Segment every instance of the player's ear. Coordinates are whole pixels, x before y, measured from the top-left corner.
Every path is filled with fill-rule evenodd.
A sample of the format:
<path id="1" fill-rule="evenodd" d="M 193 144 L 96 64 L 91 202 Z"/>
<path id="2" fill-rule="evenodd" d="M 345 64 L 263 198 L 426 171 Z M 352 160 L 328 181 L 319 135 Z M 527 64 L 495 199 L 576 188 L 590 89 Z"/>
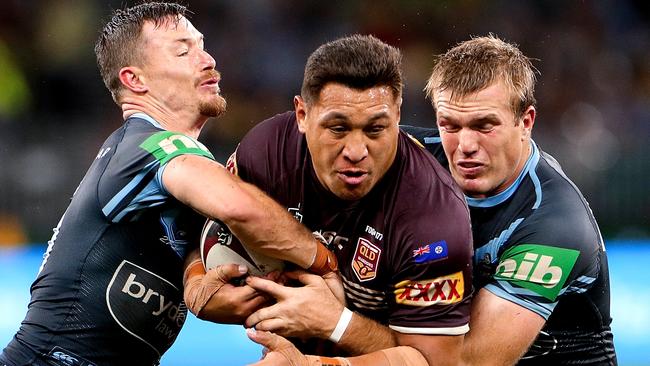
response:
<path id="1" fill-rule="evenodd" d="M 531 137 L 532 129 L 533 128 L 536 115 L 536 111 L 534 106 L 529 106 L 524 112 L 521 118 L 521 120 L 523 131 L 522 136 L 522 140 L 528 139 Z"/>
<path id="2" fill-rule="evenodd" d="M 294 107 L 299 131 L 304 134 L 307 128 L 306 123 L 307 106 L 304 100 L 299 94 L 294 97 Z"/>
<path id="3" fill-rule="evenodd" d="M 135 93 L 143 93 L 149 90 L 147 86 L 146 86 L 144 78 L 140 69 L 136 67 L 128 66 L 130 67 L 123 67 L 119 72 L 119 78 L 121 83 L 128 89 Z"/>

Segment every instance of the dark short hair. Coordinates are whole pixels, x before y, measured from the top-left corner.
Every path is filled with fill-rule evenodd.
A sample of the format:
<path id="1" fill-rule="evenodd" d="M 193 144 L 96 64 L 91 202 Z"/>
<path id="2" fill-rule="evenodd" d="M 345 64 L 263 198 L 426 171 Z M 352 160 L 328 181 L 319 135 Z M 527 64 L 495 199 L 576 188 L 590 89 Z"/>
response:
<path id="1" fill-rule="evenodd" d="M 465 96 L 482 90 L 499 81 L 503 82 L 510 91 L 511 95 L 511 108 L 517 118 L 530 106 L 535 106 L 534 89 L 537 71 L 532 64 L 530 59 L 524 55 L 516 45 L 504 41 L 491 34 L 483 37 L 476 37 L 460 43 L 445 53 L 436 57 L 432 73 L 424 90 L 432 102 L 436 90 L 450 90 L 452 98 Z"/>
<path id="2" fill-rule="evenodd" d="M 115 10 L 110 19 L 103 28 L 96 43 L 94 48 L 100 73 L 106 86 L 110 92 L 115 102 L 119 104 L 119 97 L 122 87 L 119 77 L 119 70 L 125 66 L 140 64 L 144 58 L 141 48 L 140 39 L 143 26 L 146 21 L 152 22 L 159 27 L 163 22 L 171 20 L 176 21 L 190 13 L 185 6 L 176 3 L 154 2 L 148 2 L 131 7 Z"/>
<path id="3" fill-rule="evenodd" d="M 322 45 L 309 56 L 305 68 L 301 94 L 304 100 L 308 103 L 319 99 L 321 90 L 330 82 L 339 83 L 352 88 L 362 90 L 377 86 L 387 86 L 391 88 L 396 98 L 401 96 L 403 85 L 401 66 L 402 55 L 399 50 L 370 35 L 361 35 L 357 34 L 332 41 Z"/>

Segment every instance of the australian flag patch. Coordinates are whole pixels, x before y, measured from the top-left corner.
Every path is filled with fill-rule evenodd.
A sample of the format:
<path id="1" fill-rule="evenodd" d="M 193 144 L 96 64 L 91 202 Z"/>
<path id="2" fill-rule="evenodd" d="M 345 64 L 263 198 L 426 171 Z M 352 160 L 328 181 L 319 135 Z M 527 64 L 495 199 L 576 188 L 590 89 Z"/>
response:
<path id="1" fill-rule="evenodd" d="M 433 261 L 443 259 L 448 257 L 448 250 L 446 241 L 443 240 L 422 246 L 412 251 L 412 256 L 415 263 L 419 264 Z"/>

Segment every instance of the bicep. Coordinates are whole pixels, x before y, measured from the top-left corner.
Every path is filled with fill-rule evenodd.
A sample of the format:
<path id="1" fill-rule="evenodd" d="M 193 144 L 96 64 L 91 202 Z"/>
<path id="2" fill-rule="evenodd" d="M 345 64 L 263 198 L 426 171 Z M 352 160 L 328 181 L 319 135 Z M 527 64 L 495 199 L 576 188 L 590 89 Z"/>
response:
<path id="1" fill-rule="evenodd" d="M 241 180 L 227 171 L 222 165 L 214 161 L 200 156 L 188 155 L 183 155 L 170 160 L 162 174 L 162 181 L 165 188 L 170 194 L 183 203 L 191 207 L 205 216 L 224 221 L 239 214 L 241 210 L 252 206 L 246 203 L 250 200 L 250 193 L 243 189 Z"/>
<path id="2" fill-rule="evenodd" d="M 470 322 L 470 329 L 465 338 L 462 355 L 463 364 L 472 365 L 514 365 L 527 350 L 535 339 L 545 323 L 545 319 L 536 313 L 519 305 L 497 296 L 485 289 L 481 289 L 474 298 L 471 309 Z"/>
<path id="3" fill-rule="evenodd" d="M 457 365 L 459 361 L 463 343 L 463 336 L 436 335 L 409 334 L 396 332 L 396 337 L 398 345 L 403 346 L 409 346 L 414 348 L 420 352 L 426 359 L 430 365 L 442 366 L 443 365 Z M 444 354 L 444 358 L 439 356 Z"/>

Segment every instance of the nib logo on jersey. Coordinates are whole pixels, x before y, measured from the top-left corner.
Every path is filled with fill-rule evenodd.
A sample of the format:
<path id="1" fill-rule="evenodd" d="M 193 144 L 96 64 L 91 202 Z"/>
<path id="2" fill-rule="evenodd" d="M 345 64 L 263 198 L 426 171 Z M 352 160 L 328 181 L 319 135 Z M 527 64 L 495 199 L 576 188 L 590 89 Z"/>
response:
<path id="1" fill-rule="evenodd" d="M 117 268 L 107 289 L 106 296 L 107 305 L 115 321 L 127 332 L 150 346 L 160 355 L 169 348 L 177 336 L 186 319 L 187 309 L 182 300 L 182 291 L 165 279 L 150 271 L 128 261 L 124 260 Z"/>
<path id="2" fill-rule="evenodd" d="M 579 255 L 579 251 L 542 245 L 524 244 L 509 248 L 503 254 L 494 276 L 498 280 L 506 280 L 512 283 L 530 290 L 552 301 L 556 299 L 572 269 Z"/>

